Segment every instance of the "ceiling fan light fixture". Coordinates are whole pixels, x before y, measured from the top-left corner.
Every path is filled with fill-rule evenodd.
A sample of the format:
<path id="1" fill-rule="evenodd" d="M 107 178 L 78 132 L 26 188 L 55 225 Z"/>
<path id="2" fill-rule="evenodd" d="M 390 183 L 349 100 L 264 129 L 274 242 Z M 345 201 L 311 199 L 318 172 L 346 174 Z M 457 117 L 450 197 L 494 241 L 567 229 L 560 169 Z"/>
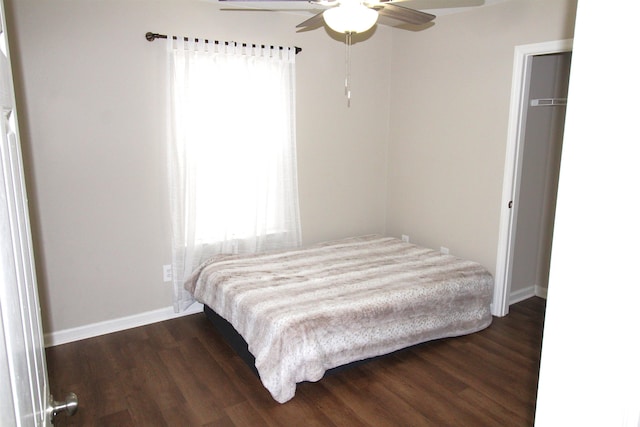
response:
<path id="1" fill-rule="evenodd" d="M 327 25 L 333 30 L 340 33 L 360 33 L 366 31 L 375 25 L 378 18 L 378 12 L 369 8 L 358 2 L 345 2 L 336 7 L 327 10 L 323 12 L 323 17 Z"/>

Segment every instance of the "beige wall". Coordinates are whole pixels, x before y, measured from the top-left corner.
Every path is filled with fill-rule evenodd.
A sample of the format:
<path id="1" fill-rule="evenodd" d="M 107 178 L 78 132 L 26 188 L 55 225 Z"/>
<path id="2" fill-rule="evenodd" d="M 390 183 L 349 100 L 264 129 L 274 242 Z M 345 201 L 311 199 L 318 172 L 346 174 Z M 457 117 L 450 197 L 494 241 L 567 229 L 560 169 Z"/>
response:
<path id="1" fill-rule="evenodd" d="M 170 262 L 169 233 L 163 154 L 164 59 L 162 42 L 148 43 L 143 36 L 146 31 L 232 40 L 301 46 L 304 50 L 297 58 L 297 108 L 300 197 L 304 243 L 363 233 L 409 234 L 413 241 L 433 247 L 448 246 L 456 254 L 480 261 L 493 271 L 495 264 L 513 51 L 515 45 L 572 37 L 574 0 L 513 0 L 470 13 L 439 17 L 435 26 L 423 32 L 406 32 L 379 27 L 368 41 L 355 44 L 352 53 L 352 106 L 348 110 L 343 96 L 344 44 L 321 29 L 296 34 L 294 26 L 305 18 L 291 14 L 218 12 L 215 3 L 193 0 L 63 0 L 49 3 L 36 0 L 8 0 L 7 5 L 30 196 L 45 332 L 54 332 L 170 306 L 170 285 L 162 282 L 162 265 Z"/>
<path id="2" fill-rule="evenodd" d="M 344 70 L 344 44 L 327 36 L 323 29 L 297 34 L 294 27 L 306 17 L 287 14 L 218 12 L 215 2 L 176 0 L 67 0 L 59 1 L 15 0 L 7 2 L 28 180 L 45 332 L 54 332 L 171 306 L 171 286 L 162 281 L 162 265 L 170 262 L 170 238 L 163 144 L 165 79 L 163 42 L 148 43 L 143 37 L 147 31 L 217 39 L 299 46 L 304 49 L 297 58 L 298 146 L 300 199 L 304 244 L 354 233 L 384 232 L 385 175 L 389 96 L 389 73 L 390 29 L 378 31 L 368 42 L 353 46 L 353 103 L 348 110 L 343 94 Z"/>
<path id="3" fill-rule="evenodd" d="M 408 234 L 413 242 L 436 248 L 447 246 L 452 254 L 478 261 L 495 273 L 506 143 L 514 49 L 518 45 L 572 38 L 576 0 L 515 0 L 500 3 L 471 12 L 439 17 L 434 27 L 420 33 L 394 32 L 393 37 L 391 128 L 389 151 L 387 221 L 386 232 L 391 235 Z"/>

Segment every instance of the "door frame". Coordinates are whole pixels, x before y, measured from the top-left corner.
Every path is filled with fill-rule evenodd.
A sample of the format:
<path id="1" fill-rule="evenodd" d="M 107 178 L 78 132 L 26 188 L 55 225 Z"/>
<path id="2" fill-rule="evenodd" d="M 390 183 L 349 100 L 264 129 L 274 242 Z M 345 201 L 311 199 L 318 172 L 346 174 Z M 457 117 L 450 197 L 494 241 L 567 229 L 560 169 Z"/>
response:
<path id="1" fill-rule="evenodd" d="M 494 291 L 492 306 L 492 314 L 501 317 L 507 315 L 509 311 L 513 260 L 513 251 L 517 226 L 518 199 L 520 191 L 524 142 L 524 129 L 526 122 L 526 101 L 528 96 L 531 65 L 534 56 L 568 52 L 572 51 L 573 45 L 573 39 L 561 40 L 516 46 L 514 50 L 514 60 L 505 162 L 501 208 Z"/>

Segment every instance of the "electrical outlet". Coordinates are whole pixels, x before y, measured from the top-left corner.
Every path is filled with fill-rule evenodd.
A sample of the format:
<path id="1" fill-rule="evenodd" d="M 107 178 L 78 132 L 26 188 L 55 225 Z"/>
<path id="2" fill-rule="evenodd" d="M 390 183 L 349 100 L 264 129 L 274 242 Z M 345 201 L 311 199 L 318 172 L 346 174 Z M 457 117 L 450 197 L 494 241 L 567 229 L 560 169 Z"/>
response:
<path id="1" fill-rule="evenodd" d="M 164 282 L 171 282 L 172 280 L 172 268 L 171 264 L 166 264 L 168 265 L 163 265 L 163 278 Z"/>
<path id="2" fill-rule="evenodd" d="M 407 244 L 410 240 L 408 235 L 403 234 L 401 237 L 401 238 L 403 242 L 407 242 Z"/>
<path id="3" fill-rule="evenodd" d="M 441 246 L 440 249 L 441 254 L 447 255 L 448 253 L 449 255 L 449 248 Z"/>

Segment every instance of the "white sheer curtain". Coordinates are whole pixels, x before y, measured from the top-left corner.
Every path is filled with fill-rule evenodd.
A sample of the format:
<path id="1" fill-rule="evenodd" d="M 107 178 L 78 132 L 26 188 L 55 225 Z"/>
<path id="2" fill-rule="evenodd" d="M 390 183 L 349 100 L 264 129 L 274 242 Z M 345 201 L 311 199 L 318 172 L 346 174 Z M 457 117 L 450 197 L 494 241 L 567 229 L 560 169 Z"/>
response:
<path id="1" fill-rule="evenodd" d="M 168 160 L 172 226 L 174 305 L 175 311 L 184 311 L 194 300 L 183 287 L 183 282 L 194 269 L 213 254 L 222 253 L 251 252 L 300 246 L 301 236 L 298 204 L 295 127 L 295 51 L 291 48 L 259 48 L 189 41 L 169 37 L 170 119 Z"/>

